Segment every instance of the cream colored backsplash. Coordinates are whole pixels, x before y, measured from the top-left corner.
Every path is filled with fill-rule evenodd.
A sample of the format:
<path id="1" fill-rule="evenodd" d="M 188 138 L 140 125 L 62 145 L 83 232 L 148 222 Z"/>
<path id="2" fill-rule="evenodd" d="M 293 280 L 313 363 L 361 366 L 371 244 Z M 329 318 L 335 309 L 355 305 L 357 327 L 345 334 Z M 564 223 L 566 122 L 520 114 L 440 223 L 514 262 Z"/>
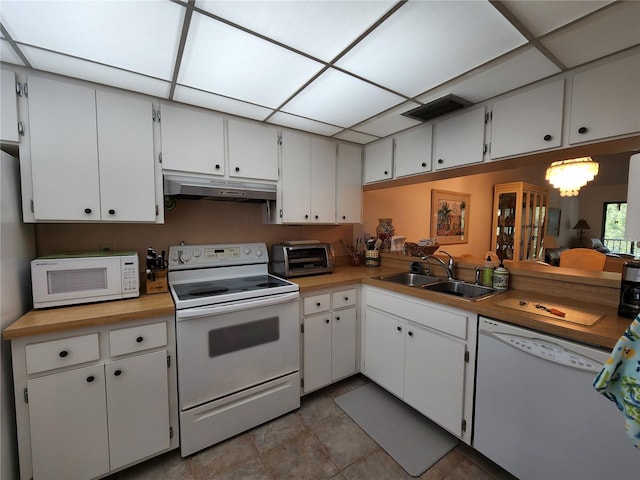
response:
<path id="1" fill-rule="evenodd" d="M 183 241 L 189 244 L 252 242 L 266 242 L 268 246 L 286 240 L 314 239 L 332 243 L 337 255 L 347 255 L 339 240 L 343 239 L 351 244 L 353 229 L 352 225 L 337 226 L 333 225 L 312 226 L 264 225 L 262 218 L 263 205 L 259 204 L 226 202 L 215 202 L 204 200 L 186 200 L 178 199 L 175 209 L 165 211 L 165 221 L 164 225 L 146 224 L 36 224 L 37 254 L 42 255 L 65 252 L 96 251 L 102 246 L 108 246 L 112 251 L 125 250 L 136 250 L 142 260 L 145 256 L 147 247 L 153 247 L 159 252 Z"/>

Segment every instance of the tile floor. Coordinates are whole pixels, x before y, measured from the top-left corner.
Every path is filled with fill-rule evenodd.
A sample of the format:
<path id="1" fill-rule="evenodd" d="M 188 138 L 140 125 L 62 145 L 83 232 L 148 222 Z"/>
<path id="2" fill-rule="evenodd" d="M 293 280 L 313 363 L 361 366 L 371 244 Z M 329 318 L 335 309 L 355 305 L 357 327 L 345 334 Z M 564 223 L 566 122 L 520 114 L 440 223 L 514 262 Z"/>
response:
<path id="1" fill-rule="evenodd" d="M 416 478 L 410 476 L 353 421 L 335 403 L 334 398 L 370 381 L 361 375 L 357 375 L 302 398 L 300 409 L 183 459 L 176 450 L 112 475 L 109 480 L 275 480 L 287 479 L 306 480 L 322 479 L 345 480 L 391 480 Z M 515 480 L 512 476 L 461 442 L 458 446 L 423 474 L 420 480 Z"/>

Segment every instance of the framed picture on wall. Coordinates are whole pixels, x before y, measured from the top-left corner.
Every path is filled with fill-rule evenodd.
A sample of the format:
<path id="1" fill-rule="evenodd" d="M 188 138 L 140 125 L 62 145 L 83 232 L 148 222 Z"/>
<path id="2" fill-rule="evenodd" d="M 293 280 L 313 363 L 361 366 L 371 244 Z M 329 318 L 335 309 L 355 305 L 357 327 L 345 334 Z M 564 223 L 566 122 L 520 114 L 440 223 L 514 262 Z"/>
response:
<path id="1" fill-rule="evenodd" d="M 556 208 L 549 208 L 547 223 L 547 229 L 546 234 L 550 236 L 559 236 L 560 221 L 561 215 L 561 210 Z"/>
<path id="2" fill-rule="evenodd" d="M 468 243 L 470 200 L 470 194 L 438 190 L 432 190 L 431 207 L 431 238 L 436 238 L 438 243 L 442 245 Z"/>

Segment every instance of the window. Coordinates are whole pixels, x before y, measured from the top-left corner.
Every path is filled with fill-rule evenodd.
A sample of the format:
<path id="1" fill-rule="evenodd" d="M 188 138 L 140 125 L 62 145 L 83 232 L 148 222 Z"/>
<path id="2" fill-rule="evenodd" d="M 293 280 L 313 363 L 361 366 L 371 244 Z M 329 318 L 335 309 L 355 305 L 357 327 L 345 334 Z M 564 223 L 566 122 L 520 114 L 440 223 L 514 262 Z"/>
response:
<path id="1" fill-rule="evenodd" d="M 617 253 L 621 253 L 634 254 L 634 242 L 625 241 L 624 236 L 626 220 L 627 202 L 605 202 L 603 210 L 603 227 L 602 225 L 603 237 L 602 242 L 611 251 Z"/>

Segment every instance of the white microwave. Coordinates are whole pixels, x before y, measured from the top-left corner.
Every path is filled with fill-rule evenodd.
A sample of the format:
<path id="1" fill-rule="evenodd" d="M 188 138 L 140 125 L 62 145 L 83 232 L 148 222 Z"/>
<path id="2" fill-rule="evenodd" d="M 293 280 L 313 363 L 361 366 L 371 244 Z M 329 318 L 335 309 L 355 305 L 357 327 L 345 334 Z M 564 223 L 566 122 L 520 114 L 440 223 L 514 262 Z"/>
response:
<path id="1" fill-rule="evenodd" d="M 36 258 L 31 263 L 32 287 L 34 308 L 43 308 L 139 297 L 139 275 L 138 256 L 136 252 L 112 252 L 102 253 L 92 252 L 90 253 L 64 254 Z"/>

